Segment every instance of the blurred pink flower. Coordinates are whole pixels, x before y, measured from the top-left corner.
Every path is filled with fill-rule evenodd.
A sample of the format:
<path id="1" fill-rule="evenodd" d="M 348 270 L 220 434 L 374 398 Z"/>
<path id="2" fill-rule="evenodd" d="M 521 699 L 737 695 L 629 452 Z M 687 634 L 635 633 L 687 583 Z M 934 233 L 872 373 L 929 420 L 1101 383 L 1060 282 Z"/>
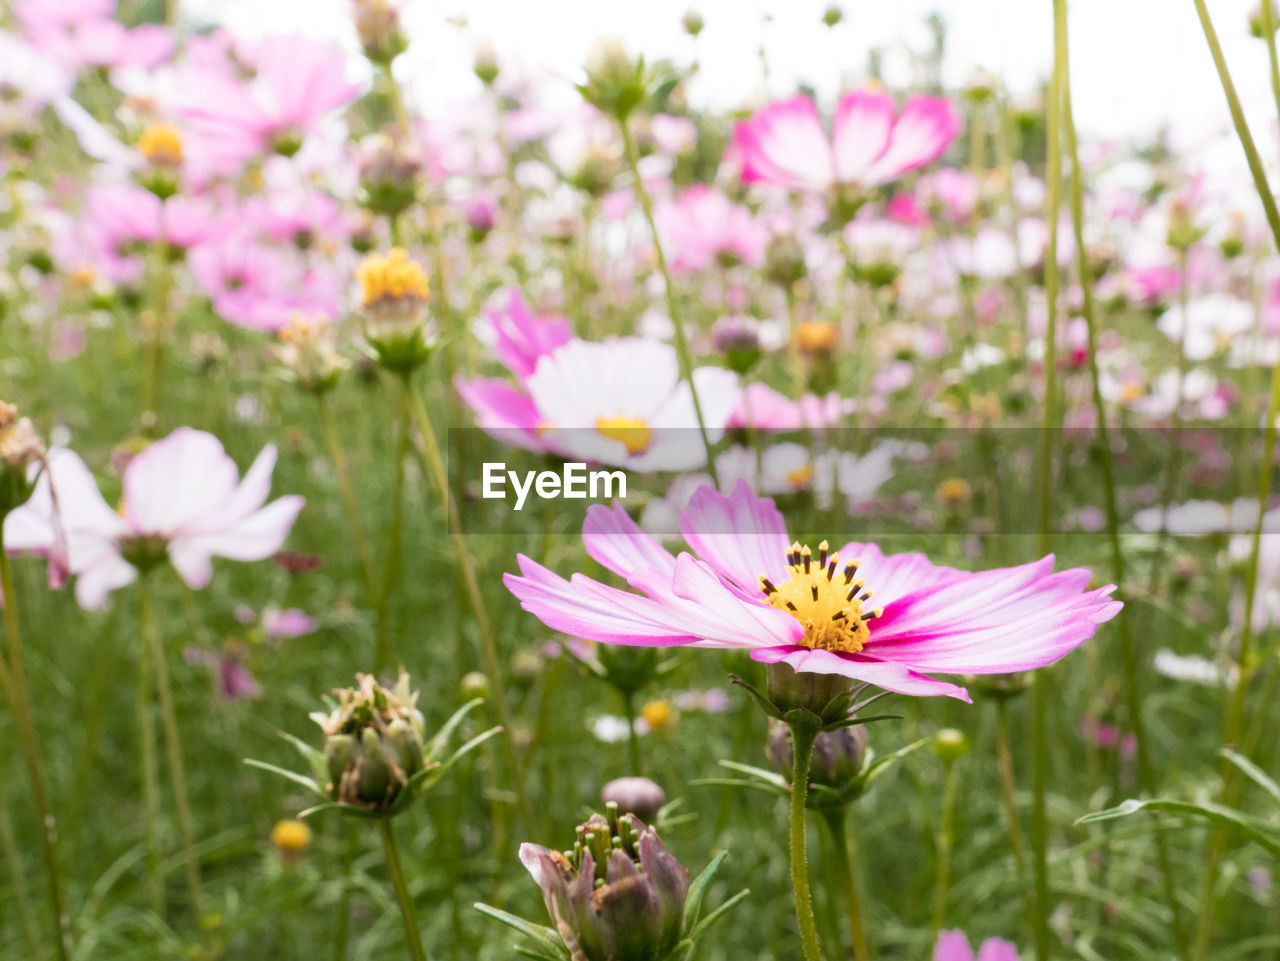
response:
<path id="1" fill-rule="evenodd" d="M 518 378 L 524 379 L 533 373 L 539 360 L 572 339 L 572 327 L 566 318 L 555 316 L 538 316 L 533 313 L 519 288 L 513 286 L 496 296 L 484 312 L 492 332 L 495 351 L 500 361 Z"/>
<path id="2" fill-rule="evenodd" d="M 359 86 L 346 80 L 347 56 L 341 49 L 297 36 L 273 36 L 260 41 L 251 52 L 258 74 L 246 84 L 219 67 L 191 66 L 180 72 L 176 108 L 187 118 L 190 134 L 215 158 L 214 169 L 231 173 L 252 157 L 275 151 L 287 155 L 296 153 L 309 133 L 330 114 L 353 102 L 361 93 Z"/>
<path id="3" fill-rule="evenodd" d="M 1006 940 L 998 938 L 990 938 L 982 944 L 976 957 L 965 934 L 957 930 L 944 930 L 939 933 L 933 956 L 933 961 L 1019 961 L 1019 956 L 1016 946 Z"/>
<path id="4" fill-rule="evenodd" d="M 6 518 L 5 543 L 12 551 L 50 552 L 64 538 L 69 571 L 77 575 L 76 598 L 84 609 L 99 609 L 111 591 L 135 581 L 139 568 L 168 559 L 189 587 L 200 590 L 212 579 L 212 557 L 244 561 L 262 560 L 277 552 L 305 501 L 293 494 L 265 506 L 276 457 L 274 445 L 264 449 L 241 481 L 236 465 L 213 435 L 182 427 L 132 458 L 124 470 L 121 512 L 109 508 L 87 468 L 76 454 L 63 450 L 52 453 L 30 501 Z"/>
<path id="5" fill-rule="evenodd" d="M 665 245 L 670 252 L 672 270 L 677 273 L 691 273 L 715 266 L 741 263 L 758 267 L 762 262 L 769 237 L 767 228 L 755 219 L 748 207 L 732 203 L 722 192 L 700 184 L 688 188 L 676 198 L 659 205 L 657 219 Z"/>
<path id="6" fill-rule="evenodd" d="M 889 93 L 867 89 L 843 95 L 837 105 L 830 135 L 825 130 L 813 100 L 802 94 L 771 104 L 736 127 L 733 144 L 741 159 L 743 181 L 768 183 L 793 190 L 822 192 L 837 186 L 870 187 L 886 183 L 939 158 L 960 130 L 961 120 L 951 103 L 943 98 L 920 96 L 908 99 L 899 115 Z"/>
<path id="7" fill-rule="evenodd" d="M 214 673 L 218 695 L 222 700 L 259 699 L 262 691 L 261 686 L 243 663 L 237 651 L 227 648 L 220 649 L 188 647 L 184 651 L 185 660 L 190 664 L 207 668 Z"/>
<path id="8" fill-rule="evenodd" d="M 164 242 L 172 248 L 185 249 L 216 237 L 223 229 L 214 205 L 208 198 L 177 195 L 164 201 L 145 189 L 128 183 L 106 183 L 92 185 L 85 195 L 83 231 L 106 278 L 118 282 L 137 282 L 144 272 L 144 245 Z"/>
<path id="9" fill-rule="evenodd" d="M 296 312 L 332 319 L 341 311 L 342 280 L 333 268 L 325 264 L 306 265 L 296 252 L 263 244 L 239 231 L 191 250 L 188 261 L 192 276 L 211 301 L 215 312 L 230 323 L 256 330 L 279 331 Z"/>
<path id="10" fill-rule="evenodd" d="M 744 482 L 726 496 L 707 486 L 698 490 L 678 519 L 681 533 L 694 552 L 674 556 L 639 528 L 620 505 L 589 507 L 582 534 L 588 554 L 640 593 L 610 587 L 578 572 L 567 581 L 524 555 L 518 556 L 521 575 L 504 574 L 504 582 L 527 610 L 552 629 L 580 638 L 628 645 L 744 649 L 758 662 L 787 664 L 798 672 L 840 674 L 903 694 L 970 698 L 965 688 L 934 678 L 929 674 L 1003 674 L 1044 666 L 1060 659 L 1094 635 L 1098 625 L 1114 617 L 1122 605 L 1108 597 L 1114 587 L 1086 590 L 1091 574 L 1083 567 L 1052 573 L 1053 555 L 1022 566 L 972 573 L 936 566 L 921 554 L 884 555 L 874 544 L 849 543 L 828 559 L 825 542 L 816 556 L 788 539 L 784 519 L 771 500 L 755 497 Z M 863 609 L 873 590 L 880 609 Z"/>
<path id="11" fill-rule="evenodd" d="M 836 391 L 823 396 L 807 394 L 794 402 L 766 384 L 756 382 L 747 386 L 725 425 L 732 429 L 744 429 L 750 427 L 764 431 L 793 431 L 803 429 L 819 429 L 835 425 L 855 409 L 856 401 L 842 398 Z"/>

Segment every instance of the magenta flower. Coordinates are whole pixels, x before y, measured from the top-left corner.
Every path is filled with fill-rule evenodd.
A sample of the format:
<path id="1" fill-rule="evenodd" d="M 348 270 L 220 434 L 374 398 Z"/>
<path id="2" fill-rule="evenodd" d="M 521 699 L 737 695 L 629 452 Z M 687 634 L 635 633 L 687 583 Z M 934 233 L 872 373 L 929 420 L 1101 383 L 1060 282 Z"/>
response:
<path id="1" fill-rule="evenodd" d="M 620 506 L 589 508 L 582 532 L 588 554 L 640 593 L 610 587 L 579 573 L 567 581 L 521 554 L 518 559 L 522 575 L 504 574 L 504 581 L 526 609 L 551 628 L 576 637 L 617 644 L 747 649 L 755 661 L 787 664 L 797 672 L 843 675 L 903 694 L 950 696 L 969 701 L 967 690 L 929 674 L 1001 674 L 1037 668 L 1056 661 L 1084 642 L 1122 606 L 1108 597 L 1114 587 L 1086 590 L 1091 572 L 1080 568 L 1053 573 L 1052 555 L 1022 566 L 971 573 L 934 565 L 922 554 L 885 555 L 873 544 L 851 543 L 830 554 L 824 541 L 816 553 L 788 539 L 783 518 L 771 499 L 757 498 L 741 481 L 727 497 L 709 487 L 699 488 L 679 518 L 680 531 L 694 552 L 674 556 L 638 527 Z"/>
<path id="2" fill-rule="evenodd" d="M 757 221 L 747 207 L 733 203 L 723 193 L 699 183 L 687 189 L 675 199 L 662 204 L 657 213 L 665 247 L 671 252 L 671 269 L 678 273 L 693 273 L 718 265 L 746 264 L 758 267 L 763 261 L 769 234 L 764 224 Z"/>
<path id="3" fill-rule="evenodd" d="M 830 135 L 825 131 L 813 100 L 803 94 L 775 102 L 736 127 L 733 144 L 741 159 L 743 179 L 748 182 L 765 182 L 793 190 L 822 192 L 840 185 L 865 188 L 886 183 L 938 159 L 960 130 L 961 118 L 947 99 L 923 96 L 910 98 L 897 116 L 893 98 L 888 93 L 867 89 L 844 95 L 838 102 Z"/>
<path id="4" fill-rule="evenodd" d="M 295 36 L 275 36 L 261 41 L 252 53 L 259 72 L 251 84 L 244 84 L 223 68 L 193 67 L 182 73 L 178 109 L 188 119 L 191 136 L 208 147 L 210 155 L 220 158 L 219 168 L 229 173 L 254 156 L 274 152 L 291 155 L 299 150 L 307 135 L 328 115 L 356 100 L 361 87 L 346 80 L 347 56 L 338 48 Z"/>
<path id="5" fill-rule="evenodd" d="M 505 302 L 500 298 L 485 309 L 494 340 L 494 349 L 500 361 L 517 377 L 524 378 L 533 374 L 540 359 L 571 340 L 573 336 L 570 322 L 566 318 L 555 316 L 537 316 L 531 310 L 519 288 L 513 286 L 506 291 Z"/>
<path id="6" fill-rule="evenodd" d="M 976 957 L 965 934 L 957 930 L 947 930 L 939 933 L 933 956 L 933 961 L 1020 961 L 1016 946 L 1006 940 L 998 938 L 987 939 L 980 947 Z"/>
<path id="7" fill-rule="evenodd" d="M 167 559 L 191 588 L 201 589 L 212 579 L 212 557 L 243 561 L 263 560 L 279 550 L 305 500 L 292 494 L 265 506 L 276 457 L 274 446 L 264 448 L 242 480 L 235 464 L 214 435 L 183 427 L 131 459 L 123 472 L 123 502 L 119 513 L 108 507 L 83 460 L 68 450 L 53 452 L 29 502 L 9 514 L 5 522 L 5 543 L 8 550 L 49 555 L 65 552 L 69 572 L 77 575 L 76 598 L 84 609 L 100 609 L 110 592 L 134 581 L 139 573 Z"/>

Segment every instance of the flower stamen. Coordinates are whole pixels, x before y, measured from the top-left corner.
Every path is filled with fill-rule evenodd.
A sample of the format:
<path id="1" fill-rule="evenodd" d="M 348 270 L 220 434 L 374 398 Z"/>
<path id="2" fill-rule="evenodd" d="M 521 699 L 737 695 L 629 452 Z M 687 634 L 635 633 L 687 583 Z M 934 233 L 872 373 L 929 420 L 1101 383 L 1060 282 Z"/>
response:
<path id="1" fill-rule="evenodd" d="M 805 628 L 804 646 L 816 649 L 850 652 L 861 651 L 869 638 L 868 621 L 883 614 L 883 609 L 864 610 L 862 605 L 873 597 L 862 579 L 855 579 L 859 563 L 856 559 L 843 566 L 843 581 L 835 578 L 841 567 L 839 554 L 829 554 L 828 541 L 820 544 L 816 561 L 810 547 L 793 543 L 787 554 L 789 578 L 778 586 L 765 576 L 760 576 L 760 587 L 769 605 L 792 614 Z"/>

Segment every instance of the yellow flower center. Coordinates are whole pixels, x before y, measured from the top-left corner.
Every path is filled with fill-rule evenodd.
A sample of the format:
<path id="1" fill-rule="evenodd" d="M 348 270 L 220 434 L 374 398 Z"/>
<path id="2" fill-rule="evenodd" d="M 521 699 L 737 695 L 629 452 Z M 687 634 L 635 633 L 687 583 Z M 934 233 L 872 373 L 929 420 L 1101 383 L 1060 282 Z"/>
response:
<path id="1" fill-rule="evenodd" d="M 790 577 L 780 585 L 775 585 L 763 574 L 759 582 L 768 604 L 791 614 L 804 626 L 805 634 L 802 644 L 807 647 L 832 651 L 855 652 L 862 650 L 869 638 L 868 621 L 883 614 L 883 609 L 863 611 L 862 605 L 871 598 L 871 591 L 865 589 L 865 581 L 856 578 L 859 563 L 856 559 L 842 566 L 838 554 L 828 555 L 828 542 L 822 541 L 816 559 L 808 546 L 793 542 L 787 558 Z"/>
<path id="2" fill-rule="evenodd" d="M 840 331 L 834 324 L 820 321 L 806 321 L 797 326 L 795 334 L 798 348 L 801 352 L 809 354 L 829 354 L 835 351 L 839 343 Z"/>
<path id="3" fill-rule="evenodd" d="M 629 452 L 634 455 L 643 452 L 651 442 L 652 430 L 644 420 L 623 415 L 597 418 L 596 427 L 599 433 L 608 438 L 623 443 Z"/>
<path id="4" fill-rule="evenodd" d="M 153 123 L 146 128 L 139 141 L 138 147 L 148 162 L 154 165 L 172 167 L 180 166 L 183 161 L 183 150 L 180 130 L 176 126 L 166 123 Z"/>
<path id="5" fill-rule="evenodd" d="M 74 288 L 83 290 L 88 288 L 93 284 L 96 279 L 96 274 L 95 269 L 91 266 L 81 266 L 75 268 L 68 273 L 68 283 Z"/>
<path id="6" fill-rule="evenodd" d="M 362 286 L 364 307 L 370 307 L 389 300 L 428 300 L 429 286 L 425 273 L 420 265 L 410 259 L 403 248 L 393 247 L 384 255 L 372 254 L 365 258 L 356 270 L 356 278 Z"/>
<path id="7" fill-rule="evenodd" d="M 944 503 L 952 506 L 963 504 L 970 497 L 970 486 L 963 478 L 947 478 L 940 483 L 938 489 L 938 496 Z"/>
<path id="8" fill-rule="evenodd" d="M 675 721 L 675 713 L 670 703 L 665 700 L 654 700 L 646 703 L 642 706 L 640 714 L 651 730 L 660 730 L 668 727 Z"/>
<path id="9" fill-rule="evenodd" d="M 306 850 L 312 842 L 312 830 L 305 823 L 295 820 L 281 820 L 273 826 L 270 837 L 272 845 L 283 854 L 290 855 L 296 855 Z"/>
<path id="10" fill-rule="evenodd" d="M 789 471 L 786 476 L 788 483 L 795 488 L 800 488 L 807 487 L 812 480 L 815 470 L 812 462 Z"/>

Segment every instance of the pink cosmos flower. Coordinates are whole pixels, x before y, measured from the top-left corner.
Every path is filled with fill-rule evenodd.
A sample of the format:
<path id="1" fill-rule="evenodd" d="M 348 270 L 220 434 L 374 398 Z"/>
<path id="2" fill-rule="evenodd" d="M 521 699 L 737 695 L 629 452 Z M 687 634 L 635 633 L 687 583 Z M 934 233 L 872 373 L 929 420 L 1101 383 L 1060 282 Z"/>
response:
<path id="1" fill-rule="evenodd" d="M 526 610 L 556 631 L 592 640 L 629 645 L 746 649 L 755 661 L 787 664 L 797 672 L 845 675 L 904 695 L 946 695 L 969 701 L 967 690 L 929 674 L 1003 674 L 1045 666 L 1072 651 L 1119 611 L 1121 604 L 1108 598 L 1113 586 L 1085 591 L 1091 573 L 1082 567 L 1053 573 L 1053 555 L 1018 567 L 971 573 L 934 565 L 922 554 L 885 555 L 874 544 L 850 543 L 831 555 L 824 541 L 816 554 L 789 539 L 782 516 L 770 499 L 755 497 L 743 482 L 726 496 L 707 486 L 698 490 L 678 519 L 681 532 L 694 553 L 671 554 L 630 519 L 622 507 L 591 506 L 582 529 L 587 553 L 640 593 L 609 587 L 578 572 L 569 581 L 519 554 L 520 575 L 504 574 L 504 582 Z"/>
<path id="2" fill-rule="evenodd" d="M 244 561 L 265 560 L 280 548 L 305 500 L 292 494 L 265 506 L 276 457 L 275 446 L 265 447 L 241 481 L 236 465 L 214 435 L 182 427 L 132 458 L 124 470 L 122 507 L 119 514 L 107 505 L 83 460 L 67 449 L 52 452 L 31 499 L 5 519 L 5 544 L 11 551 L 49 554 L 63 544 L 70 573 L 77 574 L 76 597 L 81 606 L 91 610 L 103 607 L 110 592 L 134 581 L 140 569 L 167 559 L 191 588 L 200 590 L 212 579 L 212 557 Z"/>
<path id="3" fill-rule="evenodd" d="M 500 294 L 484 311 L 494 339 L 494 349 L 500 361 L 516 376 L 522 379 L 534 373 L 539 360 L 573 338 L 571 323 L 567 319 L 557 316 L 538 316 L 533 313 L 519 288 L 514 286 L 505 291 L 505 298 Z"/>
<path id="4" fill-rule="evenodd" d="M 832 392 L 822 396 L 807 394 L 794 402 L 767 385 L 759 382 L 748 385 L 743 391 L 741 399 L 730 416 L 726 426 L 731 429 L 743 429 L 751 427 L 764 431 L 793 431 L 803 429 L 822 429 L 836 424 L 855 409 L 857 403 Z"/>
<path id="5" fill-rule="evenodd" d="M 14 9 L 23 27 L 25 36 L 32 46 L 71 68 L 136 66 L 153 67 L 171 57 L 174 44 L 171 32 L 159 24 L 146 24 L 130 29 L 112 18 L 116 5 L 114 0 L 28 0 Z"/>
<path id="6" fill-rule="evenodd" d="M 239 326 L 257 330 L 278 331 L 298 312 L 331 319 L 341 311 L 342 280 L 332 268 L 322 263 L 306 265 L 295 251 L 287 251 L 260 243 L 240 231 L 191 250 L 188 261 L 193 278 L 210 299 L 215 312 L 224 319 Z"/>
<path id="7" fill-rule="evenodd" d="M 939 933 L 933 956 L 933 961 L 1020 961 L 1016 946 L 1006 940 L 998 938 L 990 938 L 982 944 L 976 957 L 965 934 L 957 930 L 946 930 Z"/>
<path id="8" fill-rule="evenodd" d="M 207 648 L 189 647 L 184 650 L 184 659 L 190 664 L 206 668 L 214 675 L 216 691 L 220 699 L 227 701 L 242 699 L 259 699 L 262 692 L 261 685 L 243 663 L 241 652 L 230 644 L 223 648 Z"/>
<path id="9" fill-rule="evenodd" d="M 662 204 L 658 211 L 658 221 L 665 245 L 671 251 L 671 268 L 678 273 L 690 273 L 707 269 L 718 264 L 730 265 L 740 263 L 758 267 L 762 262 L 769 237 L 767 228 L 755 219 L 748 207 L 733 203 L 722 193 L 708 186 L 700 184 L 688 188 L 675 199 Z"/>
<path id="10" fill-rule="evenodd" d="M 743 181 L 769 183 L 792 190 L 822 192 L 837 186 L 870 187 L 886 183 L 938 159 L 960 130 L 961 118 L 947 99 L 922 96 L 910 98 L 897 116 L 893 98 L 885 92 L 867 89 L 844 95 L 838 102 L 830 136 L 824 128 L 813 100 L 803 94 L 773 103 L 736 127 L 733 145 L 741 158 Z"/>
<path id="11" fill-rule="evenodd" d="M 297 36 L 275 36 L 261 41 L 252 53 L 259 72 L 251 83 L 244 84 L 224 70 L 193 66 L 182 74 L 177 108 L 188 119 L 191 138 L 206 142 L 210 154 L 219 156 L 223 170 L 233 171 L 250 158 L 269 152 L 294 154 L 319 121 L 358 98 L 360 87 L 346 80 L 347 57 L 340 49 Z"/>
<path id="12" fill-rule="evenodd" d="M 646 338 L 634 337 L 595 342 L 574 339 L 539 358 L 534 371 L 519 388 L 497 379 L 455 380 L 457 391 L 476 414 L 477 425 L 497 439 L 521 448 L 642 471 L 697 469 L 705 464 L 706 453 L 695 429 L 697 425 L 689 383 L 681 377 L 676 352 L 670 345 Z M 723 368 L 703 367 L 692 372 L 710 441 L 718 440 L 739 397 L 738 376 Z"/>
<path id="13" fill-rule="evenodd" d="M 185 249 L 214 238 L 222 229 L 214 205 L 207 198 L 175 196 L 163 201 L 148 190 L 128 183 L 106 183 L 90 186 L 85 199 L 85 230 L 100 267 L 109 280 L 132 283 L 140 278 L 144 269 L 141 246 L 163 241 L 173 248 Z"/>

